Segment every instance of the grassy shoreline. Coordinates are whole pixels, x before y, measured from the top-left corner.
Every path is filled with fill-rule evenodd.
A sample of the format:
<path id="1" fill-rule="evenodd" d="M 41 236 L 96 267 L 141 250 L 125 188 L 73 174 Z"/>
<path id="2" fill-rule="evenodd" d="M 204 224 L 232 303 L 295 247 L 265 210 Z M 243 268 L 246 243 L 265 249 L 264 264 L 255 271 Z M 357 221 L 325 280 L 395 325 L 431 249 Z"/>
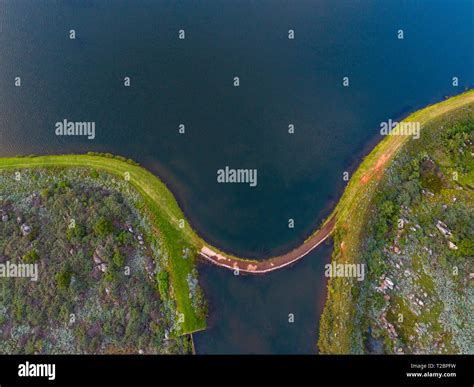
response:
<path id="1" fill-rule="evenodd" d="M 360 244 L 362 239 L 364 228 L 369 213 L 371 201 L 378 189 L 380 180 L 385 170 L 397 154 L 411 138 L 410 136 L 386 136 L 364 159 L 352 176 L 333 212 L 328 219 L 335 215 L 337 220 L 334 232 L 334 248 L 331 261 L 341 263 L 359 263 Z M 352 332 L 351 325 L 356 318 L 356 311 L 352 302 L 351 283 L 345 279 L 333 279 L 328 280 L 328 294 L 320 325 L 320 333 L 318 345 L 321 353 L 351 353 L 360 351 L 352 344 L 361 337 L 354 337 L 357 333 Z M 474 89 L 441 102 L 428 106 L 409 115 L 403 122 L 419 122 L 422 130 L 426 124 L 449 113 L 468 105 L 474 103 Z"/>
<path id="2" fill-rule="evenodd" d="M 37 263 L 37 281 L 0 279 L 0 327 L 3 333 L 1 353 L 78 353 L 144 353 L 149 354 L 190 353 L 189 336 L 184 334 L 179 322 L 176 301 L 169 282 L 169 271 L 160 237 L 153 232 L 149 216 L 143 209 L 143 199 L 133 186 L 109 173 L 89 168 L 75 167 L 34 168 L 21 170 L 21 178 L 17 180 L 16 171 L 0 171 L 0 260 L 4 277 L 4 264 Z M 201 290 L 193 286 L 192 302 L 197 315 L 203 317 L 206 311 Z M 194 284 L 199 275 L 194 269 L 189 279 Z M 70 315 L 76 316 L 72 324 Z"/>
<path id="3" fill-rule="evenodd" d="M 206 325 L 205 319 L 197 317 L 189 298 L 189 287 L 187 283 L 187 275 L 194 267 L 194 261 L 190 258 L 183 258 L 182 250 L 187 247 L 197 249 L 201 242 L 187 222 L 172 193 L 167 189 L 166 185 L 155 176 L 140 166 L 115 158 L 87 154 L 81 155 L 35 156 L 0 158 L 0 170 L 9 170 L 13 171 L 32 168 L 84 167 L 101 170 L 122 179 L 129 178 L 129 182 L 140 194 L 145 202 L 143 208 L 150 217 L 154 231 L 159 236 L 168 257 L 168 269 L 174 289 L 174 295 L 179 313 L 182 321 L 181 327 L 183 333 L 189 333 L 200 330 L 205 329 Z M 183 228 L 179 227 L 181 219 L 183 223 Z"/>
<path id="4" fill-rule="evenodd" d="M 84 167 L 103 170 L 122 179 L 129 177 L 129 182 L 144 198 L 144 208 L 150 215 L 156 233 L 160 235 L 169 258 L 169 269 L 174 288 L 178 310 L 184 317 L 183 332 L 188 333 L 206 328 L 206 323 L 195 315 L 188 295 L 190 291 L 185 277 L 194 266 L 194 261 L 182 258 L 182 248 L 189 247 L 200 250 L 202 246 L 206 246 L 228 257 L 247 262 L 256 262 L 224 253 L 205 242 L 190 226 L 172 193 L 160 179 L 144 168 L 121 158 L 99 156 L 91 154 L 79 155 L 66 155 L 32 156 L 0 158 L 0 170 L 17 170 L 42 167 Z M 367 212 L 370 198 L 377 186 L 378 178 L 372 179 L 366 183 L 361 183 L 364 176 L 375 176 L 381 172 L 409 138 L 404 136 L 387 136 L 375 147 L 363 161 L 352 177 L 335 209 L 323 224 L 336 215 L 337 219 L 335 232 L 340 233 L 342 229 L 352 235 L 346 246 L 347 257 L 356 252 L 357 242 L 364 216 Z M 422 126 L 431 120 L 447 112 L 454 110 L 474 101 L 474 92 L 472 90 L 444 101 L 427 107 L 412 114 L 402 121 L 418 121 Z M 382 155 L 386 155 L 382 167 L 377 165 Z M 355 212 L 360 216 L 354 217 Z M 324 313 L 328 313 L 326 306 Z M 331 296 L 329 291 L 328 302 Z"/>

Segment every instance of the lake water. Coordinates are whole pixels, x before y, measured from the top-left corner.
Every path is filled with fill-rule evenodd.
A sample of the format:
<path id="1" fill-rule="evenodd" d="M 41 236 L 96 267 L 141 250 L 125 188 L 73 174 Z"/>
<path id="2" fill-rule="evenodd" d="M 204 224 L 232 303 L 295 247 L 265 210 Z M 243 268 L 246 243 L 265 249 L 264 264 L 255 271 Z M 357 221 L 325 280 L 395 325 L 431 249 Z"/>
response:
<path id="1" fill-rule="evenodd" d="M 301 242 L 327 216 L 344 187 L 342 172 L 352 170 L 378 138 L 379 122 L 399 118 L 412 111 L 473 86 L 474 80 L 474 56 L 473 1 L 344 1 L 325 0 L 301 1 L 81 1 L 41 2 L 0 0 L 0 155 L 105 151 L 133 158 L 167 181 L 196 230 L 211 243 L 235 254 L 258 258 L 281 253 Z M 315 353 L 318 321 L 325 296 L 324 263 L 329 260 L 330 248 L 327 244 L 290 269 L 263 277 L 238 277 L 205 264 L 201 265 L 201 279 L 211 304 L 210 329 L 194 335 L 198 353 Z M 96 139 L 56 137 L 53 125 L 63 120 L 96 122 Z M 225 167 L 258 169 L 258 185 L 217 184 L 215 171 Z M 123 87 L 124 77 L 131 77 L 131 88 Z M 186 135 L 178 134 L 178 125 L 185 124 Z M 349 77 L 350 87 L 342 87 L 342 78 Z M 76 40 L 69 40 L 69 30 L 76 30 Z M 185 30 L 185 40 L 178 39 L 178 30 Z M 459 77 L 459 87 L 452 86 L 452 77 Z M 288 314 L 295 314 L 295 323 L 288 324 Z M 21 87 L 14 87 L 15 77 L 21 77 Z M 295 31 L 294 40 L 287 39 L 290 28 Z M 295 134 L 288 134 L 288 124 L 295 126 Z M 287 228 L 290 217 L 296 222 L 293 229 Z M 240 77 L 240 87 L 234 87 L 234 77 Z M 403 41 L 396 38 L 400 28 L 404 33 Z"/>

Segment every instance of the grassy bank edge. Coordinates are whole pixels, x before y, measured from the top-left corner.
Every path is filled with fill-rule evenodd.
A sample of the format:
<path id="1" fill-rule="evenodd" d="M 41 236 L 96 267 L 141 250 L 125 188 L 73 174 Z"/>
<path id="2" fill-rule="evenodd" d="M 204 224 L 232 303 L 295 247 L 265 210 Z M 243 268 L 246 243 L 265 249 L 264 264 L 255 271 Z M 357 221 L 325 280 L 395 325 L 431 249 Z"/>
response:
<path id="1" fill-rule="evenodd" d="M 103 170 L 123 179 L 129 174 L 129 181 L 144 199 L 145 208 L 149 211 L 156 233 L 160 235 L 169 256 L 169 269 L 174 289 L 178 311 L 184 315 L 184 321 L 182 325 L 183 333 L 188 333 L 206 328 L 206 322 L 195 315 L 189 296 L 189 289 L 186 276 L 194 262 L 182 258 L 182 248 L 189 246 L 199 250 L 203 246 L 207 246 L 213 250 L 229 257 L 247 262 L 256 261 L 236 257 L 212 246 L 199 237 L 187 221 L 174 196 L 160 179 L 142 167 L 117 158 L 85 154 L 77 155 L 27 156 L 0 158 L 0 170 L 46 167 L 84 167 Z M 389 152 L 386 165 L 409 137 L 397 136 L 386 136 L 363 161 L 350 180 L 338 204 L 326 221 L 337 215 L 336 230 L 358 224 L 368 209 L 367 200 L 361 200 L 361 197 L 370 196 L 370 192 L 377 186 L 377 179 L 373 179 L 367 184 L 361 184 L 362 177 L 368 173 L 376 173 L 377 162 L 382 154 Z M 472 90 L 412 113 L 404 121 L 419 121 L 422 126 L 432 119 L 474 101 L 474 92 Z M 357 213 L 357 218 L 350 215 Z"/>
<path id="2" fill-rule="evenodd" d="M 364 159 L 352 176 L 333 212 L 327 219 L 336 216 L 336 225 L 333 233 L 335 242 L 331 260 L 340 263 L 358 263 L 358 253 L 364 225 L 368 215 L 371 201 L 379 185 L 379 179 L 395 156 L 412 137 L 408 136 L 386 136 Z M 344 287 L 349 286 L 344 279 L 333 279 L 328 280 L 326 303 L 321 318 L 318 345 L 320 353 L 349 353 L 358 352 L 359 348 L 353 348 L 354 337 L 353 332 L 348 332 L 348 322 L 355 317 L 354 309 L 345 295 Z M 419 122 L 422 130 L 427 123 L 446 114 L 474 103 L 474 89 L 418 110 L 407 117 L 402 122 Z M 338 244 L 344 241 L 344 248 Z"/>
<path id="3" fill-rule="evenodd" d="M 102 170 L 121 179 L 129 178 L 129 182 L 142 196 L 144 204 L 143 209 L 150 218 L 154 234 L 159 235 L 159 239 L 163 249 L 168 258 L 168 265 L 167 270 L 170 275 L 178 312 L 182 321 L 181 326 L 182 333 L 186 334 L 207 328 L 205 319 L 197 316 L 189 297 L 189 287 L 187 281 L 187 276 L 195 265 L 194 259 L 183 259 L 182 249 L 186 247 L 199 248 L 202 242 L 186 222 L 185 218 L 174 197 L 163 182 L 142 167 L 115 158 L 85 154 L 79 155 L 33 156 L 0 158 L 0 170 L 7 170 L 18 171 L 31 168 L 84 167 L 94 170 Z M 185 222 L 182 229 L 179 224 L 182 219 Z"/>

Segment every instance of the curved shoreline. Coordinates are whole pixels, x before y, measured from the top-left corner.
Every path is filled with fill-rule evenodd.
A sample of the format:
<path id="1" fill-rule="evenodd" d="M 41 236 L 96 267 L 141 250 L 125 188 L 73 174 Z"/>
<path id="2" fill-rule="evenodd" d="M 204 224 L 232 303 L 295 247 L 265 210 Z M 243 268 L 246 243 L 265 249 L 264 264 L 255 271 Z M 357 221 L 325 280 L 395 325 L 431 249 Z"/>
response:
<path id="1" fill-rule="evenodd" d="M 200 250 L 199 255 L 206 260 L 218 266 L 232 270 L 237 274 L 241 272 L 255 274 L 265 274 L 288 266 L 300 260 L 316 248 L 328 238 L 333 232 L 336 221 L 335 215 L 311 236 L 311 238 L 292 250 L 285 254 L 267 259 L 262 261 L 250 262 L 243 260 L 237 260 L 229 258 L 212 250 L 205 246 Z"/>
<path id="2" fill-rule="evenodd" d="M 217 266 L 238 272 L 254 274 L 263 274 L 283 268 L 296 262 L 312 251 L 328 238 L 338 226 L 342 226 L 357 210 L 355 196 L 367 193 L 370 186 L 375 186 L 383 171 L 404 144 L 413 137 L 404 135 L 402 136 L 385 136 L 366 156 L 354 172 L 340 199 L 332 212 L 319 229 L 314 232 L 301 244 L 287 253 L 260 261 L 252 261 L 223 254 L 206 246 L 202 247 L 199 253 L 202 258 Z M 419 122 L 422 127 L 428 122 L 446 113 L 460 108 L 474 102 L 474 91 L 470 90 L 416 111 L 399 122 Z"/>
<path id="3" fill-rule="evenodd" d="M 194 259 L 184 259 L 183 248 L 193 248 L 201 259 L 224 269 L 251 274 L 263 274 L 287 267 L 300 260 L 320 245 L 335 232 L 357 223 L 357 218 L 367 210 L 368 205 L 383 172 L 397 152 L 410 137 L 404 136 L 385 136 L 363 160 L 353 174 L 336 206 L 325 222 L 302 243 L 285 254 L 259 261 L 236 257 L 221 251 L 202 239 L 186 219 L 176 199 L 164 182 L 155 175 L 137 164 L 120 157 L 107 154 L 98 155 L 94 154 L 47 156 L 33 156 L 0 158 L 0 170 L 13 172 L 30 168 L 57 168 L 78 167 L 100 170 L 111 174 L 120 179 L 126 179 L 143 198 L 143 208 L 149 216 L 154 234 L 160 236 L 164 254 L 169 257 L 167 267 L 173 286 L 177 309 L 183 317 L 182 332 L 189 333 L 204 329 L 206 325 L 205 320 L 197 315 L 189 297 L 188 275 L 195 266 Z M 474 102 L 474 89 L 417 111 L 407 117 L 402 121 L 418 121 L 423 129 L 426 123 L 446 113 L 463 107 Z"/>
<path id="4" fill-rule="evenodd" d="M 201 257 L 207 261 L 221 267 L 246 273 L 261 274 L 273 271 L 287 266 L 301 259 L 327 239 L 337 227 L 339 223 L 348 217 L 353 199 L 369 181 L 381 173 L 400 148 L 410 137 L 406 136 L 386 136 L 364 159 L 352 176 L 334 210 L 324 223 L 301 244 L 287 253 L 260 261 L 236 257 L 221 251 L 203 240 L 185 219 L 184 215 L 174 196 L 160 179 L 144 168 L 112 157 L 89 155 L 67 155 L 0 158 L 0 170 L 11 169 L 21 169 L 39 167 L 88 167 L 100 169 L 118 176 L 129 173 L 130 182 L 143 196 L 147 205 L 152 207 L 151 210 L 155 215 L 159 212 L 156 224 L 158 232 L 164 227 L 175 232 L 196 247 Z M 418 120 L 422 125 L 440 115 L 474 102 L 474 91 L 471 90 L 417 111 L 409 115 L 403 122 Z M 184 225 L 180 224 L 184 219 Z"/>

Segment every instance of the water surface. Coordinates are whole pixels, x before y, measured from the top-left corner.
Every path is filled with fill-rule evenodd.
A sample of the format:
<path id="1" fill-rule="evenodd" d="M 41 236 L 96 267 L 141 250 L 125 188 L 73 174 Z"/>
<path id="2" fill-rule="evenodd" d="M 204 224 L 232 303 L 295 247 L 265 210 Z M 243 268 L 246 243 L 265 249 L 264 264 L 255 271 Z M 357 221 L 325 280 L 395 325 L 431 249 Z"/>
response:
<path id="1" fill-rule="evenodd" d="M 105 151 L 131 157 L 162 177 L 169 185 L 195 228 L 211 243 L 236 254 L 259 258 L 284 252 L 302 241 L 327 215 L 343 189 L 342 173 L 355 167 L 368 146 L 376 141 L 380 121 L 397 118 L 473 85 L 473 3 L 467 0 L 410 2 L 388 1 L 237 1 L 128 1 L 60 1 L 56 2 L 0 1 L 0 155 Z M 210 330 L 196 335 L 197 352 L 313 352 L 324 287 L 322 264 L 331 253 L 322 248 L 291 269 L 262 278 L 236 278 L 214 267 L 202 267 L 202 277 L 211 303 Z M 216 183 L 216 170 L 225 166 L 258 169 L 258 187 Z M 96 122 L 97 139 L 55 137 L 54 123 L 63 119 Z M 290 327 L 282 322 L 292 308 L 298 311 L 299 321 Z M 131 76 L 132 87 L 124 88 L 123 77 Z M 178 135 L 178 124 L 186 124 L 186 135 Z M 68 39 L 69 29 L 76 29 L 77 40 Z M 350 88 L 342 87 L 342 77 L 350 77 Z M 185 29 L 186 40 L 178 40 L 178 29 Z M 287 40 L 288 29 L 295 30 L 295 40 Z M 397 40 L 397 30 L 404 29 L 405 40 Z M 288 124 L 295 124 L 296 134 L 288 135 Z M 22 78 L 21 88 L 13 86 L 16 75 Z M 240 88 L 233 88 L 233 77 L 240 77 Z M 295 219 L 295 229 L 287 228 L 288 218 Z M 453 76 L 459 77 L 459 87 L 451 86 Z"/>

